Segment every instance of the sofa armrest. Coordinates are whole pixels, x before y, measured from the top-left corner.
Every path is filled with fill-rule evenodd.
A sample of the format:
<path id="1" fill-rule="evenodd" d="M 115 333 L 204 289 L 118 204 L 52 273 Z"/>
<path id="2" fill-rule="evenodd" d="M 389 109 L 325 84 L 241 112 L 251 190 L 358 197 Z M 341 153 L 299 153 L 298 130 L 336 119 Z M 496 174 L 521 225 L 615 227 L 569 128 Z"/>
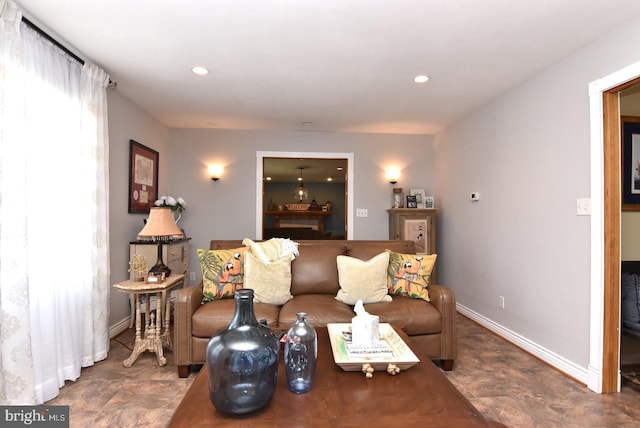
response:
<path id="1" fill-rule="evenodd" d="M 453 360 L 457 357 L 456 336 L 456 302 L 455 295 L 452 290 L 448 287 L 441 285 L 430 284 L 428 287 L 430 299 L 430 303 L 441 313 L 441 354 L 443 360 Z"/>
<path id="2" fill-rule="evenodd" d="M 174 344 L 173 351 L 176 365 L 190 365 L 192 362 L 192 317 L 195 311 L 202 305 L 203 293 L 202 284 L 196 286 L 179 289 L 176 294 L 174 313 Z"/>

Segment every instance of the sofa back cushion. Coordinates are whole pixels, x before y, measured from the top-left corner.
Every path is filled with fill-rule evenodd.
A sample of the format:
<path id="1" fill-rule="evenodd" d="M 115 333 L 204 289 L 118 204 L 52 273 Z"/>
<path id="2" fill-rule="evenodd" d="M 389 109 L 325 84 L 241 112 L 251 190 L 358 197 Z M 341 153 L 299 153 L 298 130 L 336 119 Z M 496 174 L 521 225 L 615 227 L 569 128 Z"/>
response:
<path id="1" fill-rule="evenodd" d="M 330 294 L 335 295 L 339 289 L 337 262 L 336 260 L 338 255 L 345 255 L 345 241 L 337 240 L 323 240 L 317 241 L 309 240 L 307 241 L 301 240 L 298 247 L 299 255 L 291 262 L 292 276 L 291 292 L 294 296 L 304 294 Z"/>
<path id="2" fill-rule="evenodd" d="M 350 241 L 342 241 L 346 243 L 346 255 L 366 261 L 388 249 L 395 252 L 414 254 L 416 253 L 415 242 L 407 240 L 352 240 Z"/>

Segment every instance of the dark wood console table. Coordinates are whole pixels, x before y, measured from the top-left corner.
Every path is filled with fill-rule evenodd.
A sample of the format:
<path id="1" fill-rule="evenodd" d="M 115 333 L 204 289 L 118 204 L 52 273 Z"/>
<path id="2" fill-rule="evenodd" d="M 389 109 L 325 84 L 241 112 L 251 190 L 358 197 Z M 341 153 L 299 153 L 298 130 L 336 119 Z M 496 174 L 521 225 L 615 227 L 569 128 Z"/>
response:
<path id="1" fill-rule="evenodd" d="M 273 216 L 274 220 L 274 228 L 280 228 L 280 220 L 315 220 L 317 223 L 318 231 L 323 234 L 325 233 L 324 219 L 332 215 L 332 211 L 316 211 L 308 210 L 304 211 L 286 210 L 280 211 L 265 211 L 265 215 Z"/>

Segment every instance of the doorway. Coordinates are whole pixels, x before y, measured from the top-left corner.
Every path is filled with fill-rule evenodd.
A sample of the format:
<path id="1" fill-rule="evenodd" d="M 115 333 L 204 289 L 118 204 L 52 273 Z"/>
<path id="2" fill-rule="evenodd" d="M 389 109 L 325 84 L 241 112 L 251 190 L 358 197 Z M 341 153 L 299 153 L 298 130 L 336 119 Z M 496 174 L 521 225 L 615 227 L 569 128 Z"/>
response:
<path id="1" fill-rule="evenodd" d="M 590 84 L 591 112 L 591 184 L 592 206 L 591 229 L 591 333 L 589 376 L 589 388 L 597 392 L 607 393 L 618 392 L 620 388 L 620 322 L 621 318 L 620 297 L 621 273 L 621 194 L 620 115 L 619 102 L 620 92 L 640 83 L 640 62 Z"/>
<path id="2" fill-rule="evenodd" d="M 354 170 L 353 153 L 334 153 L 312 152 L 281 152 L 261 151 L 257 152 L 256 181 L 256 238 L 263 239 L 265 219 L 263 214 L 269 198 L 265 202 L 264 183 L 264 163 L 265 159 L 273 159 L 277 158 L 286 159 L 295 159 L 297 164 L 301 166 L 305 166 L 313 160 L 322 159 L 340 159 L 346 161 L 345 184 L 344 228 L 345 235 L 346 239 L 353 239 L 354 233 L 352 225 L 354 221 L 353 202 Z"/>

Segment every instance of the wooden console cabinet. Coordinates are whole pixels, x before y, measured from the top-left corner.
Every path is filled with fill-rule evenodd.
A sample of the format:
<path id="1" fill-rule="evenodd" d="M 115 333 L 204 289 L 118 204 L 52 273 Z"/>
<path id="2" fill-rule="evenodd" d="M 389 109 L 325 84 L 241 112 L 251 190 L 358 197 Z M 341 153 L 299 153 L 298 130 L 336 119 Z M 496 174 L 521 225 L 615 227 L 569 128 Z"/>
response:
<path id="1" fill-rule="evenodd" d="M 389 215 L 389 240 L 415 240 L 417 252 L 429 254 L 436 253 L 436 219 L 437 209 L 401 208 L 392 208 L 387 210 Z"/>
<path id="2" fill-rule="evenodd" d="M 162 254 L 163 261 L 171 270 L 171 275 L 184 274 L 186 275 L 189 268 L 189 238 L 185 238 L 179 240 L 163 243 Z M 140 254 L 144 256 L 149 268 L 156 264 L 158 251 L 157 247 L 158 243 L 135 241 L 130 243 L 130 253 L 129 260 L 132 260 L 134 255 Z M 134 279 L 131 275 L 129 279 Z"/>

